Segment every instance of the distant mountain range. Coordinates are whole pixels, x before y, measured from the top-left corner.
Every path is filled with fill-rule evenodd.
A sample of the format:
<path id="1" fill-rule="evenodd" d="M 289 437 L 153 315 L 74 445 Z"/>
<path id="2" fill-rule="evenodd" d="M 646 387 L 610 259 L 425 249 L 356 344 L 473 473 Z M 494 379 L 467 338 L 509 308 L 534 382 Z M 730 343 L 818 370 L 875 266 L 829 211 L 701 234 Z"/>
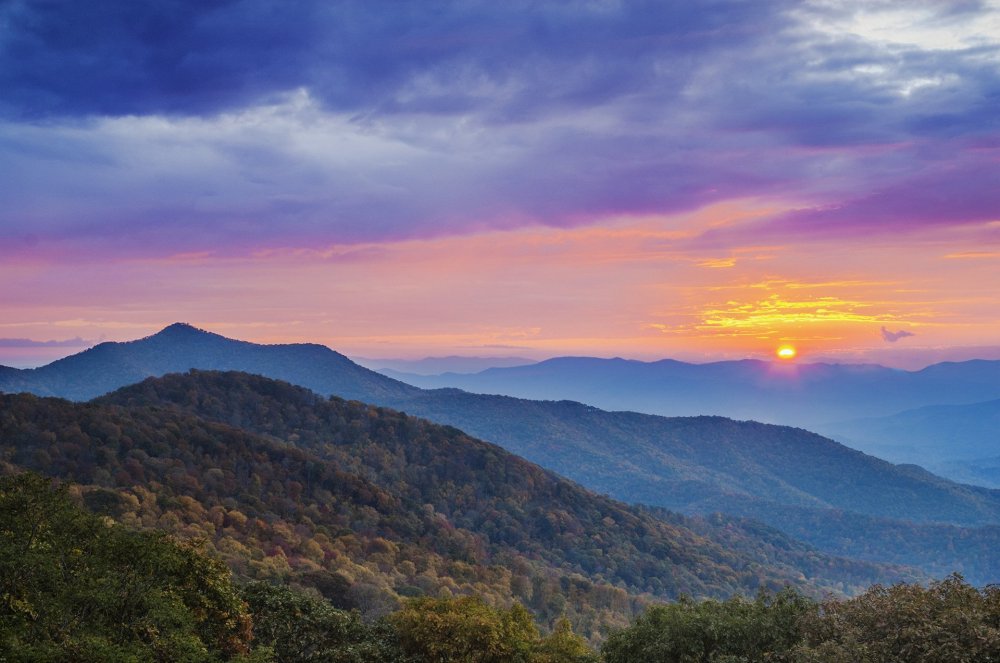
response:
<path id="1" fill-rule="evenodd" d="M 1000 488 L 1000 399 L 961 405 L 933 405 L 905 411 L 884 417 L 860 419 L 824 426 L 822 431 L 849 445 L 897 462 L 917 463 L 958 480 Z"/>
<path id="2" fill-rule="evenodd" d="M 35 370 L 7 372 L 0 389 L 84 399 L 145 377 L 195 368 L 244 371 L 282 379 L 320 392 L 385 405 L 441 423 L 452 425 L 617 499 L 695 513 L 723 512 L 755 518 L 833 554 L 915 565 L 933 572 L 961 569 L 972 581 L 1000 579 L 1000 562 L 992 553 L 998 543 L 996 524 L 1000 524 L 1000 492 L 956 484 L 914 467 L 893 465 L 804 430 L 714 417 L 670 418 L 626 412 L 608 412 L 574 402 L 536 401 L 468 393 L 454 389 L 424 391 L 363 368 L 321 345 L 262 346 L 228 339 L 183 325 L 172 325 L 159 334 L 129 343 L 106 344 Z M 940 365 L 926 370 L 943 381 L 947 373 L 967 374 L 968 365 Z M 875 367 L 859 367 L 859 374 L 907 375 Z M 993 364 L 970 362 L 986 383 Z M 736 363 L 752 373 L 768 369 L 758 362 Z M 830 371 L 843 373 L 839 367 L 808 367 L 804 373 Z M 722 376 L 731 375 L 726 365 L 707 365 Z"/>
<path id="3" fill-rule="evenodd" d="M 447 356 L 443 357 L 430 357 L 414 360 L 354 357 L 350 358 L 360 365 L 391 377 L 415 375 L 419 376 L 436 375 L 447 373 L 467 374 L 480 372 L 487 369 L 497 367 L 512 367 L 533 364 L 535 360 L 519 357 L 490 357 Z"/>
<path id="4" fill-rule="evenodd" d="M 917 371 L 906 371 L 868 364 L 819 364 L 771 362 L 748 360 L 693 364 L 670 360 L 646 362 L 632 360 L 564 357 L 519 367 L 492 368 L 473 375 L 448 374 L 428 376 L 394 374 L 398 379 L 423 388 L 456 388 L 476 393 L 495 394 L 532 399 L 568 399 L 611 410 L 628 410 L 667 416 L 715 415 L 811 428 L 848 419 L 889 415 L 904 410 L 931 405 L 965 404 L 1000 398 L 1000 361 L 977 360 L 936 364 Z"/>

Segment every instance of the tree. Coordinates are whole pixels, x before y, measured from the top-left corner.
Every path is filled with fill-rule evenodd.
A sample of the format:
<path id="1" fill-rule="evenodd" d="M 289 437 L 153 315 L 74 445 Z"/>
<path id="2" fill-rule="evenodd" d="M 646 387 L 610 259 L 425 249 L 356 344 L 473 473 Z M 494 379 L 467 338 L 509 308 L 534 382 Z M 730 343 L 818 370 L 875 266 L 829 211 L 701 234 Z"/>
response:
<path id="1" fill-rule="evenodd" d="M 1000 588 L 993 586 L 980 590 L 966 583 L 960 575 L 956 574 L 927 586 L 901 584 L 890 587 L 875 585 L 861 595 L 850 600 L 824 602 L 821 612 L 811 615 L 804 623 L 805 642 L 800 648 L 800 660 L 821 663 L 849 660 L 861 663 L 902 663 L 912 661 L 933 661 L 941 663 L 1000 660 Z"/>
<path id="2" fill-rule="evenodd" d="M 792 661 L 792 651 L 802 638 L 800 622 L 804 616 L 816 610 L 816 605 L 790 588 L 775 595 L 760 593 L 753 602 L 739 597 L 723 601 L 708 600 L 697 602 L 685 599 L 673 604 L 653 606 L 628 627 L 612 634 L 601 649 L 607 663 L 627 663 L 635 661 L 654 663 L 735 663 L 741 661 Z"/>
<path id="3" fill-rule="evenodd" d="M 392 620 L 398 630 L 404 652 L 421 660 L 461 663 L 516 663 L 529 661 L 532 647 L 538 639 L 538 633 L 528 612 L 518 604 L 507 611 L 488 607 L 479 597 L 468 596 L 451 599 L 422 598 L 411 600 L 404 609 L 392 616 Z"/>
<path id="4" fill-rule="evenodd" d="M 552 633 L 541 641 L 537 647 L 533 660 L 539 663 L 596 663 L 599 659 L 589 647 L 584 639 L 573 632 L 569 621 L 561 617 L 556 623 Z"/>
<path id="5" fill-rule="evenodd" d="M 251 624 L 245 605 L 232 584 L 229 571 L 222 563 L 206 556 L 194 546 L 174 542 L 162 534 L 133 532 L 84 511 L 70 500 L 65 486 L 56 487 L 48 480 L 32 474 L 0 478 L 0 660 L 132 661 L 136 660 L 203 661 L 230 660 L 248 653 Z"/>
<path id="6" fill-rule="evenodd" d="M 249 606 L 254 622 L 254 645 L 271 648 L 276 660 L 285 663 L 358 663 L 398 661 L 403 659 L 393 628 L 382 621 L 369 625 L 363 623 L 358 612 L 338 609 L 325 600 L 282 586 L 277 586 L 262 582 L 253 582 L 244 587 L 243 595 Z"/>

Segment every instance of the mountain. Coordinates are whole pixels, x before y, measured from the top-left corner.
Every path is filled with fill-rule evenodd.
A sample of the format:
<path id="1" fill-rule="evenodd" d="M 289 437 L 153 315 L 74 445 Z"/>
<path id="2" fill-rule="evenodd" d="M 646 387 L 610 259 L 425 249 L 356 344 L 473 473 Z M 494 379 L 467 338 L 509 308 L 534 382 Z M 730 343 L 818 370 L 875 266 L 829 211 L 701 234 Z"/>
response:
<path id="1" fill-rule="evenodd" d="M 608 412 L 570 401 L 531 401 L 498 396 L 485 396 L 454 390 L 434 390 L 413 396 L 394 404 L 412 414 L 453 425 L 598 490 L 629 501 L 695 511 L 739 509 L 750 499 L 801 507 L 840 509 L 878 517 L 969 525 L 1000 524 L 1000 492 L 956 484 L 930 474 L 895 465 L 801 429 L 714 417 L 661 417 L 628 412 Z"/>
<path id="2" fill-rule="evenodd" d="M 858 419 L 825 426 L 822 431 L 846 444 L 898 462 L 915 463 L 933 469 L 943 475 L 970 482 L 1000 487 L 1000 399 L 965 405 L 935 405 L 904 411 L 885 417 Z"/>
<path id="3" fill-rule="evenodd" d="M 986 584 L 1000 579 L 1000 561 L 993 552 L 1000 543 L 1000 492 L 951 482 L 915 466 L 891 464 L 802 429 L 713 417 L 668 418 L 627 412 L 608 412 L 570 401 L 533 401 L 450 390 L 426 391 L 394 405 L 410 413 L 449 424 L 496 443 L 576 481 L 617 498 L 695 514 L 721 512 L 757 520 L 831 554 L 915 566 L 933 575 L 959 570 L 975 583 Z"/>
<path id="4" fill-rule="evenodd" d="M 444 357 L 429 357 L 416 360 L 356 357 L 350 358 L 357 364 L 395 378 L 399 375 L 406 376 L 416 376 L 439 375 L 445 373 L 456 373 L 463 374 L 480 372 L 489 368 L 521 366 L 535 363 L 535 360 L 519 357 L 490 357 L 446 356 Z"/>
<path id="5" fill-rule="evenodd" d="M 977 360 L 937 364 L 918 371 L 905 371 L 867 364 L 802 364 L 748 360 L 693 364 L 670 360 L 647 362 L 631 360 L 564 357 L 519 367 L 492 368 L 473 375 L 399 376 L 409 383 L 424 388 L 457 388 L 476 393 L 495 394 L 531 399 L 568 399 L 612 410 L 624 409 L 666 416 L 716 415 L 812 428 L 834 421 L 884 415 L 920 406 L 971 403 L 1000 397 L 1000 361 Z"/>
<path id="6" fill-rule="evenodd" d="M 919 476 L 804 430 L 714 417 L 669 418 L 626 412 L 609 412 L 570 401 L 534 401 L 505 397 L 476 395 L 452 389 L 423 391 L 358 366 L 342 355 L 317 344 L 263 345 L 233 340 L 183 324 L 175 324 L 152 336 L 128 343 L 107 343 L 37 369 L 14 373 L 35 393 L 81 400 L 152 376 L 198 368 L 204 370 L 238 370 L 282 380 L 328 395 L 394 407 L 425 418 L 458 427 L 593 488 L 629 501 L 700 511 L 733 501 L 756 499 L 797 506 L 844 509 L 872 516 L 971 525 L 1000 522 L 1000 493 L 960 486 L 929 476 Z M 717 363 L 706 367 L 727 376 L 729 367 Z M 757 371 L 759 362 L 739 362 L 745 369 Z M 705 368 L 684 364 L 686 371 Z"/>
<path id="7" fill-rule="evenodd" d="M 374 613 L 395 607 L 400 596 L 476 592 L 502 603 L 514 596 L 548 621 L 566 612 L 588 633 L 623 621 L 652 597 L 723 596 L 793 583 L 811 593 L 855 591 L 876 580 L 916 577 L 903 569 L 827 557 L 770 529 L 732 519 L 695 519 L 628 506 L 591 492 L 496 447 L 454 430 L 396 412 L 338 398 L 327 399 L 289 384 L 246 374 L 195 371 L 146 381 L 84 404 L 23 394 L 0 396 L 0 469 L 4 474 L 27 469 L 83 484 L 83 503 L 130 525 L 165 529 L 182 537 L 204 539 L 241 575 L 311 586 L 350 606 Z"/>
<path id="8" fill-rule="evenodd" d="M 348 399 L 365 399 L 376 402 L 418 392 L 414 388 L 359 366 L 343 355 L 317 344 L 260 345 L 231 339 L 181 323 L 176 323 L 151 336 L 130 342 L 108 342 L 35 369 L 0 371 L 0 392 L 27 392 L 45 396 L 57 396 L 74 400 L 88 400 L 144 378 L 192 369 L 245 371 L 288 381 L 325 394 L 336 394 Z"/>
<path id="9" fill-rule="evenodd" d="M 832 554 L 915 565 L 926 570 L 963 568 L 972 581 L 994 582 L 1000 575 L 1000 562 L 980 553 L 996 541 L 990 529 L 1000 523 L 1000 492 L 956 484 L 914 467 L 893 465 L 804 430 L 714 417 L 667 418 L 630 412 L 609 412 L 569 401 L 532 401 L 501 396 L 477 395 L 453 389 L 423 390 L 405 385 L 352 364 L 349 360 L 322 346 L 258 346 L 183 327 L 173 333 L 111 347 L 117 352 L 128 350 L 138 365 L 182 371 L 198 360 L 213 366 L 237 351 L 246 371 L 275 377 L 297 375 L 315 385 L 314 390 L 379 404 L 464 430 L 613 498 L 696 514 L 719 512 L 756 519 Z M 48 393 L 64 388 L 73 394 L 89 381 L 103 390 L 122 374 L 121 362 L 88 361 L 88 373 L 76 371 L 76 381 L 54 379 L 81 361 L 82 353 L 37 370 L 50 381 L 34 385 Z M 957 547 L 948 537 L 936 539 L 929 532 L 942 525 L 961 529 Z"/>

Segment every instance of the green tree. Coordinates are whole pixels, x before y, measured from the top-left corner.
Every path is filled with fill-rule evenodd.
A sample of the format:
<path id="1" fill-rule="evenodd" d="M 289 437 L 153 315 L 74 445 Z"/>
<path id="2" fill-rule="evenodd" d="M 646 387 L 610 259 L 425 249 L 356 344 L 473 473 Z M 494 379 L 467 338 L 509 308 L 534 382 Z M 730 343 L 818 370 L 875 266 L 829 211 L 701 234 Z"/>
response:
<path id="1" fill-rule="evenodd" d="M 277 661 L 284 663 L 359 663 L 401 661 L 403 657 L 393 627 L 382 620 L 370 625 L 363 623 L 358 612 L 338 609 L 325 600 L 282 586 L 277 586 L 262 582 L 254 582 L 243 588 L 243 595 L 249 606 L 254 622 L 254 645 L 270 648 Z"/>
<path id="2" fill-rule="evenodd" d="M 801 623 L 804 616 L 816 611 L 816 605 L 790 588 L 774 595 L 762 593 L 752 602 L 739 597 L 723 601 L 708 600 L 700 602 L 684 599 L 674 604 L 653 606 L 628 627 L 612 634 L 601 649 L 607 663 L 630 663 L 636 661 L 652 663 L 726 663 L 793 660 L 792 651 L 802 638 Z"/>
<path id="3" fill-rule="evenodd" d="M 49 480 L 30 474 L 0 478 L 0 660 L 146 661 L 210 661 L 235 659 L 249 652 L 251 622 L 245 606 L 232 584 L 228 569 L 193 546 L 175 543 L 162 534 L 133 532 L 86 512 L 70 501 L 65 487 L 54 487 Z"/>
<path id="4" fill-rule="evenodd" d="M 599 659 L 587 644 L 586 640 L 573 632 L 569 620 L 562 618 L 557 621 L 551 634 L 542 640 L 536 648 L 533 660 L 537 663 L 596 663 Z"/>
<path id="5" fill-rule="evenodd" d="M 412 600 L 405 608 L 392 616 L 392 620 L 398 630 L 404 652 L 428 663 L 514 663 L 530 661 L 533 648 L 540 637 L 529 613 L 517 603 L 509 610 L 491 608 L 477 596 L 467 596 L 451 599 L 420 598 Z"/>

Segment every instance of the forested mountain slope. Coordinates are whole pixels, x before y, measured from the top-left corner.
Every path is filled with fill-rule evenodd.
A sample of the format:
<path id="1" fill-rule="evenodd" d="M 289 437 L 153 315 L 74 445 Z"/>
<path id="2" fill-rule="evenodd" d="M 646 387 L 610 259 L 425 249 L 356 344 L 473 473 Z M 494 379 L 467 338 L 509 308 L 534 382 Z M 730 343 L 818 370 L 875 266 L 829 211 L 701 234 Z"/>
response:
<path id="1" fill-rule="evenodd" d="M 878 517 L 969 525 L 1000 524 L 1000 492 L 956 484 L 930 474 L 891 464 L 801 429 L 714 417 L 667 418 L 628 412 L 608 412 L 570 401 L 537 401 L 471 394 L 457 390 L 434 390 L 396 401 L 392 405 L 416 415 L 459 427 L 595 489 L 628 501 L 702 511 L 750 499 L 802 507 L 842 509 Z"/>
<path id="2" fill-rule="evenodd" d="M 190 368 L 239 370 L 288 381 L 323 394 L 390 406 L 460 428 L 598 490 L 626 500 L 694 510 L 733 498 L 753 498 L 798 506 L 847 509 L 874 516 L 971 525 L 1000 522 L 1000 493 L 966 487 L 897 467 L 802 430 L 711 417 L 667 418 L 624 412 L 608 412 L 571 402 L 535 401 L 471 394 L 452 389 L 424 391 L 362 368 L 336 352 L 319 345 L 260 345 L 234 340 L 177 323 L 148 338 L 128 343 L 107 343 L 33 371 L 15 371 L 22 383 L 2 386 L 5 391 L 25 390 L 78 400 L 129 384 L 149 375 L 186 371 Z"/>
<path id="3" fill-rule="evenodd" d="M 93 393 L 124 384 L 127 366 L 141 365 L 144 371 L 186 370 L 191 364 L 230 365 L 236 356 L 249 372 L 272 374 L 312 387 L 324 395 L 335 394 L 388 406 L 459 428 L 615 498 L 695 513 L 723 512 L 757 519 L 833 554 L 918 565 L 931 574 L 962 569 L 972 581 L 986 583 L 1000 579 L 1000 564 L 990 552 L 996 545 L 995 523 L 1000 523 L 1000 493 L 952 483 L 914 467 L 892 465 L 803 430 L 711 417 L 668 418 L 625 412 L 607 412 L 573 402 L 538 401 L 474 394 L 451 389 L 427 391 L 410 387 L 357 366 L 323 346 L 264 346 L 235 341 L 183 325 L 174 325 L 152 337 L 127 344 L 108 344 L 66 359 L 33 372 L 18 371 L 14 374 L 46 377 L 45 392 Z M 941 364 L 931 372 L 943 378 L 956 367 Z M 132 359 L 123 365 L 122 353 Z"/>
<path id="4" fill-rule="evenodd" d="M 0 397 L 0 447 L 5 470 L 31 469 L 91 486 L 88 503 L 126 522 L 208 539 L 238 572 L 255 577 L 274 577 L 310 586 L 370 611 L 393 609 L 399 596 L 475 591 L 502 602 L 516 597 L 546 621 L 564 612 L 589 636 L 628 618 L 646 596 L 673 597 L 682 594 L 721 596 L 792 583 L 812 591 L 852 591 L 884 577 L 913 577 L 881 566 L 830 558 L 773 531 L 654 514 L 594 494 L 490 444 L 474 440 L 457 430 L 359 403 L 321 397 L 300 388 L 253 375 L 197 372 L 149 380 L 94 403 L 78 404 L 26 395 Z"/>
<path id="5" fill-rule="evenodd" d="M 1000 399 L 960 405 L 933 405 L 896 413 L 889 416 L 851 420 L 825 426 L 822 431 L 850 445 L 898 462 L 915 463 L 932 469 L 947 476 L 1000 488 Z"/>

